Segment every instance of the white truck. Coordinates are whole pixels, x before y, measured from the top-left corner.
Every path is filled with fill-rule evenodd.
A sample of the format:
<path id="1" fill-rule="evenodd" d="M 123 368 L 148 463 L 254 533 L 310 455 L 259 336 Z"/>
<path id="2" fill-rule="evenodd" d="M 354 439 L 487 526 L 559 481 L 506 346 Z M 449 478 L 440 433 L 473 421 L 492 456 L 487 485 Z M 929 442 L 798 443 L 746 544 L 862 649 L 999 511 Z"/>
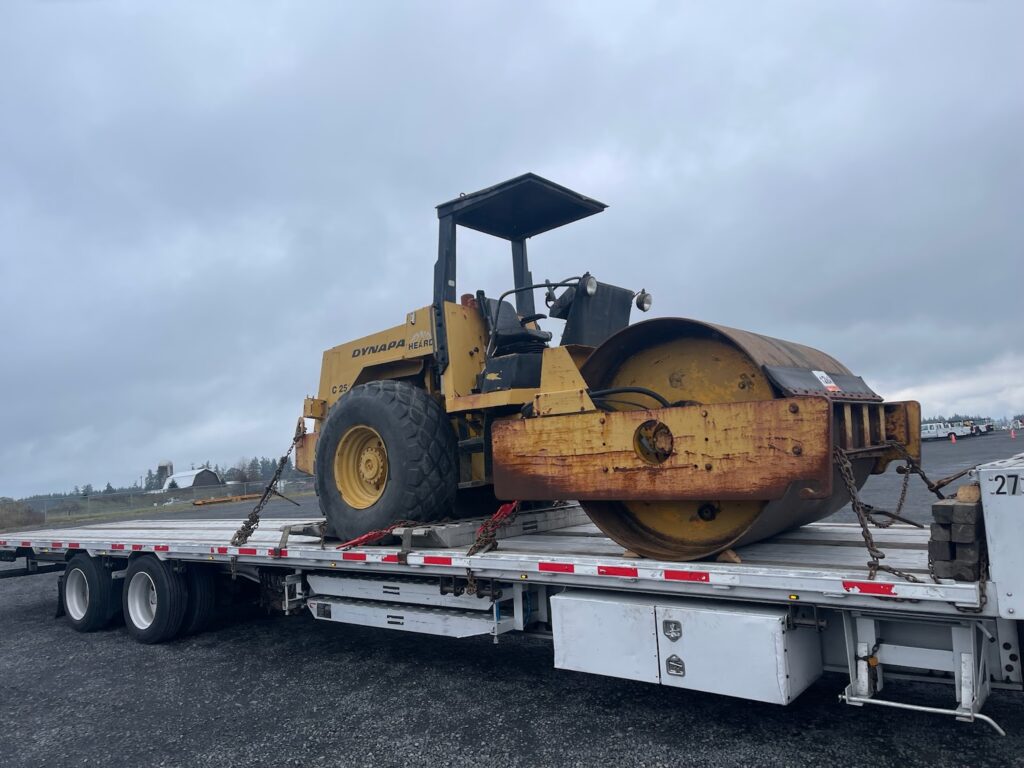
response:
<path id="1" fill-rule="evenodd" d="M 971 426 L 962 422 L 931 422 L 921 424 L 920 436 L 922 440 L 931 439 L 950 439 L 954 437 L 958 438 L 970 436 L 974 433 Z"/>
<path id="2" fill-rule="evenodd" d="M 454 637 L 529 632 L 551 639 L 555 667 L 786 705 L 823 674 L 838 674 L 838 698 L 849 704 L 927 711 L 1001 728 L 981 711 L 991 690 L 1023 691 L 1021 633 L 1024 612 L 1024 454 L 973 469 L 982 501 L 969 506 L 977 539 L 958 545 L 957 503 L 948 524 L 930 530 L 899 524 L 871 530 L 889 571 L 868 568 L 862 528 L 855 524 L 815 523 L 742 548 L 728 561 L 668 562 L 632 557 L 602 535 L 575 504 L 520 512 L 496 532 L 497 547 L 474 552 L 480 520 L 399 528 L 379 543 L 344 547 L 322 538 L 320 521 L 264 520 L 245 545 L 230 545 L 237 521 L 149 521 L 0 534 L 0 560 L 26 560 L 25 574 L 60 569 L 59 609 L 75 629 L 85 632 L 103 627 L 122 611 L 127 632 L 143 643 L 162 642 L 203 627 L 215 610 L 214 594 L 230 580 L 248 581 L 268 605 L 290 614 L 308 610 L 316 620 Z M 900 683 L 909 680 L 943 683 L 951 693 L 949 707 L 925 707 L 900 700 Z M 961 547 L 973 548 L 975 577 L 943 578 L 932 558 Z"/>

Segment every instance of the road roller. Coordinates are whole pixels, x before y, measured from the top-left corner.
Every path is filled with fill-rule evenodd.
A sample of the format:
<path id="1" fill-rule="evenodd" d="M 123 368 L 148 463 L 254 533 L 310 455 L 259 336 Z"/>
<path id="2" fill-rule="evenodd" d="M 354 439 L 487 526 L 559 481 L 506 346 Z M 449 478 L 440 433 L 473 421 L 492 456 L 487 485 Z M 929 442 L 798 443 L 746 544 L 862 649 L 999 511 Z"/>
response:
<path id="1" fill-rule="evenodd" d="M 438 205 L 439 240 L 431 304 L 409 311 L 398 325 L 324 351 L 317 396 L 304 399 L 303 417 L 314 424 L 296 445 L 296 466 L 314 476 L 320 506 L 332 535 L 344 540 L 403 521 L 427 522 L 489 512 L 500 500 L 532 504 L 575 499 L 606 536 L 637 556 L 676 561 L 706 558 L 830 515 L 849 500 L 850 491 L 897 459 L 920 458 L 919 404 L 885 401 L 835 358 L 805 345 L 698 320 L 663 317 L 630 324 L 631 311 L 648 312 L 653 300 L 650 292 L 606 284 L 588 272 L 557 280 L 535 281 L 528 264 L 527 239 L 605 210 L 604 204 L 531 173 Z M 497 296 L 457 291 L 457 228 L 466 227 L 510 242 L 513 272 L 511 286 Z M 555 344 L 551 327 L 562 331 Z"/>

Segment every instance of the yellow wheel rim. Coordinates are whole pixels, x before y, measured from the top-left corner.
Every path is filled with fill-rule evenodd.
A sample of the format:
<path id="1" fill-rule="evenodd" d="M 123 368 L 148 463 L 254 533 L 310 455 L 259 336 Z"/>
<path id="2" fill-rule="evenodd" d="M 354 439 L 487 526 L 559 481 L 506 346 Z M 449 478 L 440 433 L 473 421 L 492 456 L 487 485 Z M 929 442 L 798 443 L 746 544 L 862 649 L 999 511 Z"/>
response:
<path id="1" fill-rule="evenodd" d="M 334 463 L 334 475 L 336 486 L 344 501 L 351 507 L 358 509 L 365 509 L 376 503 L 381 497 L 386 486 L 388 477 L 388 460 L 386 448 L 379 434 L 370 427 L 356 426 L 349 429 L 342 437 L 335 452 Z"/>

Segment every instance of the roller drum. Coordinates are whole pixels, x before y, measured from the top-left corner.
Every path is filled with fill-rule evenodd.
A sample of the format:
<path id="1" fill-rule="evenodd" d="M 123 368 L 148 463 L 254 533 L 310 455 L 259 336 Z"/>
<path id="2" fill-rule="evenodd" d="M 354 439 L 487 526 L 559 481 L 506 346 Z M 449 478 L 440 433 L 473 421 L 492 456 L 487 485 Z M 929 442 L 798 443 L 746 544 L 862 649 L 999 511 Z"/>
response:
<path id="1" fill-rule="evenodd" d="M 592 392 L 629 387 L 652 390 L 674 405 L 736 403 L 785 397 L 784 390 L 769 378 L 768 369 L 823 371 L 835 375 L 853 376 L 847 368 L 829 355 L 807 346 L 727 327 L 677 318 L 661 318 L 627 327 L 598 347 L 580 369 Z M 670 560 L 692 560 L 710 557 L 724 550 L 754 542 L 833 514 L 850 500 L 838 473 L 833 474 L 833 495 L 824 499 L 802 499 L 798 488 L 791 487 L 782 498 L 771 500 L 727 500 L 711 498 L 699 501 L 581 501 L 592 521 L 613 540 L 641 556 Z M 642 394 L 611 395 L 601 405 L 607 409 L 624 410 L 654 407 Z M 874 460 L 867 457 L 852 461 L 858 489 L 870 474 Z"/>

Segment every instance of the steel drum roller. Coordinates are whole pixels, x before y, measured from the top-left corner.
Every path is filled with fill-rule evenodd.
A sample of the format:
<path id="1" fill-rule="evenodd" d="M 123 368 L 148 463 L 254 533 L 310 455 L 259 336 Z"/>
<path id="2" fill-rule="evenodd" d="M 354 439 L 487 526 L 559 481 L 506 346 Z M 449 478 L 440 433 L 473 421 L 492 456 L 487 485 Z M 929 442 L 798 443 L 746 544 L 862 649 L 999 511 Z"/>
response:
<path id="1" fill-rule="evenodd" d="M 766 366 L 852 375 L 849 370 L 835 359 L 811 347 L 735 329 L 678 318 L 660 318 L 628 327 L 599 346 L 580 369 L 592 392 L 631 387 L 652 390 L 673 404 L 713 404 L 775 399 L 786 395 L 768 377 Z M 833 494 L 827 499 L 804 499 L 795 487 L 779 500 L 730 501 L 712 498 L 699 501 L 581 501 L 582 505 L 595 524 L 612 539 L 633 552 L 648 557 L 673 560 L 700 559 L 830 515 L 849 501 L 848 495 L 837 473 L 833 480 Z M 625 394 L 609 399 L 604 407 L 622 410 L 653 407 L 643 395 Z M 872 457 L 852 461 L 858 488 L 863 485 L 873 465 Z"/>

